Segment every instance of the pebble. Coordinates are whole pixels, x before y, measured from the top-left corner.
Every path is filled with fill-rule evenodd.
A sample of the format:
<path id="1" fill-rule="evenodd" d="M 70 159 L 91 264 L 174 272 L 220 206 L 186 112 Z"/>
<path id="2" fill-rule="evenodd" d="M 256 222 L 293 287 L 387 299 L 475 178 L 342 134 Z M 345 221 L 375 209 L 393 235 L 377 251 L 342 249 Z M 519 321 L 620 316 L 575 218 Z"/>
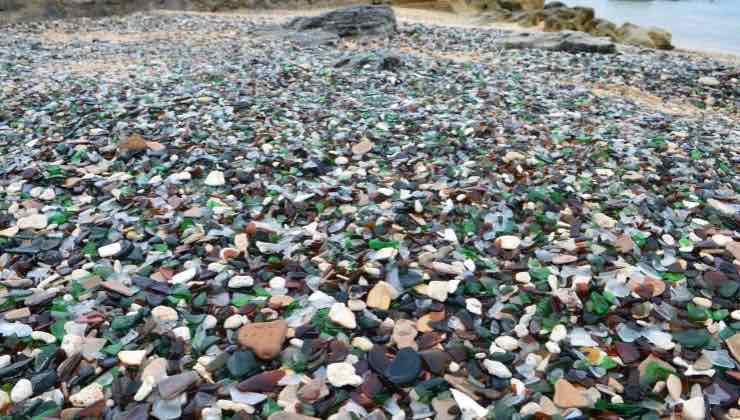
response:
<path id="1" fill-rule="evenodd" d="M 250 276 L 243 276 L 235 276 L 230 279 L 228 283 L 228 287 L 234 289 L 250 287 L 254 286 L 254 279 Z"/>
<path id="2" fill-rule="evenodd" d="M 80 390 L 79 392 L 70 396 L 69 400 L 74 407 L 84 408 L 89 406 L 96 402 L 105 398 L 103 386 L 96 382 L 93 382 Z"/>
<path id="3" fill-rule="evenodd" d="M 118 352 L 118 357 L 121 362 L 125 365 L 130 366 L 140 366 L 146 358 L 146 350 L 126 350 Z"/>
<path id="4" fill-rule="evenodd" d="M 566 338 L 568 333 L 566 327 L 562 324 L 556 324 L 553 328 L 549 336 L 549 340 L 553 342 L 557 343 L 561 341 Z"/>
<path id="5" fill-rule="evenodd" d="M 470 312 L 476 315 L 482 315 L 482 305 L 481 301 L 475 298 L 469 298 L 465 300 L 466 304 L 466 309 Z"/>
<path id="6" fill-rule="evenodd" d="M 109 244 L 102 247 L 98 248 L 98 254 L 101 258 L 105 258 L 112 257 L 120 253 L 122 249 L 122 244 L 119 242 L 116 242 Z"/>
<path id="7" fill-rule="evenodd" d="M 707 86 L 716 87 L 720 85 L 721 83 L 717 78 L 709 76 L 703 76 L 698 79 L 698 82 L 703 85 Z"/>
<path id="8" fill-rule="evenodd" d="M 241 346 L 251 349 L 261 360 L 272 360 L 280 353 L 287 334 L 288 325 L 283 319 L 269 322 L 257 322 L 242 326 L 238 332 L 238 341 Z"/>
<path id="9" fill-rule="evenodd" d="M 518 249 L 521 243 L 521 239 L 519 237 L 510 235 L 504 235 L 497 238 L 496 242 L 502 249 L 509 250 L 513 250 Z"/>
<path id="10" fill-rule="evenodd" d="M 41 341 L 47 344 L 52 344 L 56 342 L 56 337 L 53 335 L 49 333 L 41 331 L 33 331 L 31 334 L 31 338 L 38 341 Z"/>
<path id="11" fill-rule="evenodd" d="M 357 326 L 355 315 L 344 303 L 337 302 L 332 305 L 329 314 L 329 318 L 334 322 L 346 328 L 351 329 L 355 329 Z"/>
<path id="12" fill-rule="evenodd" d="M 225 319 L 223 325 L 225 329 L 235 329 L 241 327 L 245 322 L 244 316 L 243 316 L 239 314 L 234 314 Z"/>
<path id="13" fill-rule="evenodd" d="M 363 379 L 355 373 L 355 367 L 348 363 L 342 362 L 340 363 L 332 363 L 327 366 L 327 378 L 330 384 L 336 387 L 351 386 L 358 386 L 363 383 Z"/>
<path id="14" fill-rule="evenodd" d="M 495 339 L 494 342 L 497 346 L 504 350 L 509 351 L 509 352 L 514 351 L 519 348 L 519 343 L 517 339 L 510 336 L 503 335 L 505 336 L 500 336 Z"/>
<path id="15" fill-rule="evenodd" d="M 401 319 L 395 322 L 391 338 L 398 349 L 409 347 L 417 351 L 418 346 L 415 340 L 418 333 L 415 322 L 407 319 Z"/>
<path id="16" fill-rule="evenodd" d="M 33 396 L 33 389 L 31 381 L 24 378 L 20 378 L 13 387 L 10 393 L 10 398 L 13 403 L 20 403 L 24 401 Z"/>
<path id="17" fill-rule="evenodd" d="M 447 281 L 431 281 L 428 285 L 426 292 L 427 296 L 440 302 L 445 302 L 447 299 L 449 291 L 449 286 Z"/>
<path id="18" fill-rule="evenodd" d="M 483 365 L 490 374 L 499 378 L 506 379 L 511 378 L 512 374 L 510 370 L 501 362 L 488 359 L 483 361 Z"/>
<path id="19" fill-rule="evenodd" d="M 48 220 L 46 215 L 42 214 L 36 214 L 20 218 L 17 222 L 17 226 L 20 230 L 31 229 L 40 230 L 46 228 L 48 224 Z"/>
<path id="20" fill-rule="evenodd" d="M 739 364 L 740 362 L 740 333 L 737 333 L 732 336 L 726 339 L 725 342 L 729 351 L 734 357 Z"/>
<path id="21" fill-rule="evenodd" d="M 680 379 L 674 374 L 670 374 L 666 381 L 666 386 L 668 390 L 669 395 L 676 401 L 681 400 L 682 390 L 682 384 Z"/>
<path id="22" fill-rule="evenodd" d="M 222 186 L 226 184 L 224 173 L 221 171 L 211 171 L 205 179 L 204 184 L 210 186 Z"/>
<path id="23" fill-rule="evenodd" d="M 555 384 L 555 392 L 553 400 L 556 405 L 562 408 L 582 408 L 588 406 L 588 401 L 583 392 L 577 388 L 565 379 L 559 379 Z"/>
<path id="24" fill-rule="evenodd" d="M 683 402 L 682 415 L 684 420 L 702 420 L 706 419 L 704 398 L 700 396 L 698 397 L 693 397 Z"/>
<path id="25" fill-rule="evenodd" d="M 367 352 L 371 350 L 373 346 L 373 344 L 371 340 L 365 337 L 355 337 L 354 339 L 353 337 L 351 344 L 355 347 L 363 351 Z"/>
<path id="26" fill-rule="evenodd" d="M 515 276 L 515 280 L 519 283 L 521 283 L 526 284 L 531 282 L 531 277 L 529 273 L 529 272 L 524 271 L 526 272 L 518 272 Z"/>
<path id="27" fill-rule="evenodd" d="M 176 309 L 167 306 L 157 306 L 152 309 L 151 314 L 155 321 L 160 324 L 166 324 L 175 322 L 179 319 L 179 315 Z"/>
<path id="28" fill-rule="evenodd" d="M 171 279 L 171 284 L 180 284 L 185 283 L 195 278 L 197 274 L 197 269 L 193 268 L 188 268 L 190 269 L 185 270 L 174 275 Z"/>
<path id="29" fill-rule="evenodd" d="M 373 287 L 368 294 L 366 303 L 368 308 L 384 310 L 388 310 L 393 299 L 394 294 L 391 286 L 384 282 L 378 282 Z"/>
<path id="30" fill-rule="evenodd" d="M 712 304 L 712 301 L 708 299 L 701 297 L 694 297 L 692 300 L 695 304 L 701 307 L 710 308 L 711 308 Z"/>
<path id="31" fill-rule="evenodd" d="M 614 219 L 602 213 L 595 213 L 593 217 L 593 221 L 600 227 L 606 229 L 613 229 L 617 224 L 617 220 Z"/>

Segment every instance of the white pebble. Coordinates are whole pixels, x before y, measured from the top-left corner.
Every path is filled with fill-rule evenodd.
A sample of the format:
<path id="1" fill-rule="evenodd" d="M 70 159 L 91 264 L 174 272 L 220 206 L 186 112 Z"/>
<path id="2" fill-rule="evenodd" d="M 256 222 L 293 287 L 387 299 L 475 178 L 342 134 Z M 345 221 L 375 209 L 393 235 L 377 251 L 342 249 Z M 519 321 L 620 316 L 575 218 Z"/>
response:
<path id="1" fill-rule="evenodd" d="M 10 398 L 13 403 L 19 403 L 24 401 L 31 397 L 33 394 L 32 384 L 31 381 L 25 378 L 21 378 L 15 385 L 12 389 L 10 394 Z"/>

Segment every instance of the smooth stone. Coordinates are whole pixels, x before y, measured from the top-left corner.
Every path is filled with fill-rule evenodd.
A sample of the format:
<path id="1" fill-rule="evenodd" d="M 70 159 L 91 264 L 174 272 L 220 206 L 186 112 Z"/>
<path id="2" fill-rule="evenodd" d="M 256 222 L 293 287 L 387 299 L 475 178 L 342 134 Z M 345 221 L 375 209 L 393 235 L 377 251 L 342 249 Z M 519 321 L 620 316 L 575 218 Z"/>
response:
<path id="1" fill-rule="evenodd" d="M 160 381 L 157 386 L 160 396 L 164 399 L 171 399 L 188 388 L 193 384 L 198 381 L 199 375 L 193 371 L 188 371 L 183 373 L 165 378 Z"/>
<path id="2" fill-rule="evenodd" d="M 384 310 L 388 310 L 394 295 L 392 287 L 384 282 L 378 282 L 368 293 L 366 303 L 369 308 Z"/>
<path id="3" fill-rule="evenodd" d="M 609 229 L 616 227 L 618 221 L 602 213 L 596 213 L 593 217 L 592 221 L 602 228 Z"/>
<path id="4" fill-rule="evenodd" d="M 739 364 L 740 362 L 740 333 L 736 333 L 736 334 L 726 340 L 725 343 L 727 345 L 728 349 Z"/>
<path id="5" fill-rule="evenodd" d="M 556 405 L 562 408 L 578 408 L 587 407 L 589 403 L 585 396 L 585 392 L 577 388 L 566 380 L 561 378 L 555 383 L 555 392 L 553 400 Z"/>
<path id="6" fill-rule="evenodd" d="M 161 357 L 152 357 L 143 369 L 141 375 L 141 380 L 151 379 L 153 384 L 156 384 L 163 379 L 167 377 L 167 360 Z"/>
<path id="7" fill-rule="evenodd" d="M 404 319 L 400 319 L 395 323 L 391 339 L 393 343 L 400 349 L 406 347 L 410 347 L 417 351 L 418 346 L 415 340 L 418 333 L 416 327 L 416 323 L 410 320 Z"/>
<path id="8" fill-rule="evenodd" d="M 709 76 L 703 76 L 698 79 L 698 83 L 707 86 L 715 87 L 720 85 L 721 83 L 717 78 Z"/>
<path id="9" fill-rule="evenodd" d="M 235 276 L 230 279 L 228 283 L 228 287 L 234 289 L 250 287 L 254 285 L 254 279 L 250 276 L 246 276 L 238 275 L 240 276 Z"/>
<path id="10" fill-rule="evenodd" d="M 706 417 L 706 412 L 704 398 L 701 396 L 697 397 L 693 397 L 685 401 L 684 400 L 682 411 L 683 420 L 704 420 Z"/>
<path id="11" fill-rule="evenodd" d="M 24 401 L 29 398 L 33 395 L 33 387 L 31 381 L 22 377 L 15 385 L 11 390 L 10 394 L 10 398 L 13 403 L 19 403 Z"/>
<path id="12" fill-rule="evenodd" d="M 492 375 L 502 379 L 507 379 L 513 377 L 511 372 L 502 362 L 486 359 L 483 364 L 487 371 Z"/>
<path id="13" fill-rule="evenodd" d="M 204 184 L 210 186 L 220 186 L 225 185 L 225 177 L 223 171 L 211 171 L 205 179 Z"/>
<path id="14" fill-rule="evenodd" d="M 168 323 L 177 321 L 179 319 L 179 315 L 177 311 L 173 308 L 168 306 L 157 306 L 152 309 L 151 314 L 154 319 L 157 323 Z"/>
<path id="15" fill-rule="evenodd" d="M 103 386 L 97 382 L 93 382 L 75 394 L 70 396 L 69 401 L 74 407 L 83 408 L 87 407 L 98 401 L 102 400 L 105 396 Z"/>
<path id="16" fill-rule="evenodd" d="M 239 314 L 234 314 L 225 319 L 223 325 L 225 330 L 226 329 L 235 329 L 241 327 L 245 322 L 244 316 Z"/>
<path id="17" fill-rule="evenodd" d="M 253 323 L 243 326 L 239 329 L 237 339 L 240 345 L 253 350 L 257 357 L 263 360 L 272 360 L 280 353 L 286 337 L 288 325 L 285 320 L 276 320 L 276 321 Z"/>
<path id="18" fill-rule="evenodd" d="M 140 366 L 146 358 L 146 350 L 127 350 L 125 351 L 119 351 L 118 356 L 119 360 L 124 364 L 128 366 Z"/>
<path id="19" fill-rule="evenodd" d="M 46 228 L 48 225 L 48 219 L 46 215 L 42 214 L 36 214 L 20 218 L 17 222 L 17 227 L 22 230 L 27 229 L 34 229 L 38 230 Z"/>
<path id="20" fill-rule="evenodd" d="M 426 295 L 435 300 L 440 302 L 444 302 L 447 300 L 449 291 L 449 285 L 447 281 L 438 281 L 430 281 L 427 287 L 426 291 Z"/>
<path id="21" fill-rule="evenodd" d="M 190 342 L 191 338 L 191 333 L 189 327 L 185 326 L 181 326 L 181 327 L 174 328 L 172 331 L 174 336 L 181 339 L 185 342 Z"/>
<path id="22" fill-rule="evenodd" d="M 329 318 L 334 322 L 346 328 L 351 329 L 355 329 L 357 326 L 355 315 L 344 303 L 337 302 L 332 305 L 329 314 Z"/>
<path id="23" fill-rule="evenodd" d="M 479 299 L 473 298 L 469 298 L 465 301 L 466 305 L 466 309 L 470 312 L 476 315 L 482 315 L 482 304 Z"/>
<path id="24" fill-rule="evenodd" d="M 70 334 L 66 334 L 62 339 L 61 348 L 65 353 L 69 357 L 73 356 L 82 352 L 83 346 L 85 342 L 85 338 L 77 335 Z"/>
<path id="25" fill-rule="evenodd" d="M 507 335 L 503 335 L 496 338 L 494 342 L 498 347 L 504 350 L 511 352 L 519 348 L 519 341 L 515 338 Z"/>
<path id="26" fill-rule="evenodd" d="M 682 391 L 682 383 L 680 379 L 675 374 L 670 374 L 666 381 L 666 385 L 669 394 L 674 400 L 678 401 L 681 399 Z"/>
<path id="27" fill-rule="evenodd" d="M 373 345 L 374 345 L 372 341 L 366 337 L 356 337 L 352 339 L 351 344 L 354 347 L 366 352 L 370 351 L 373 347 Z"/>
<path id="28" fill-rule="evenodd" d="M 22 308 L 14 309 L 3 313 L 2 316 L 6 321 L 15 321 L 26 318 L 31 316 L 32 313 L 28 307 L 24 307 Z"/>
<path id="29" fill-rule="evenodd" d="M 327 378 L 330 384 L 335 387 L 352 386 L 360 386 L 363 382 L 363 378 L 356 374 L 354 366 L 349 363 L 342 362 L 340 363 L 332 363 L 327 366 Z"/>
<path id="30" fill-rule="evenodd" d="M 519 237 L 511 235 L 505 235 L 497 238 L 495 243 L 503 249 L 508 250 L 514 250 L 518 248 L 521 244 L 521 240 Z"/>
<path id="31" fill-rule="evenodd" d="M 421 358 L 416 351 L 409 347 L 405 347 L 398 351 L 393 361 L 389 364 L 385 370 L 384 375 L 387 379 L 396 385 L 401 386 L 405 386 L 413 384 L 417 379 L 421 372 L 422 362 Z"/>
<path id="32" fill-rule="evenodd" d="M 567 337 L 567 331 L 566 327 L 562 324 L 557 324 L 552 330 L 549 337 L 550 341 L 557 343 L 561 341 Z"/>
<path id="33" fill-rule="evenodd" d="M 102 247 L 98 248 L 98 253 L 101 258 L 106 258 L 114 256 L 118 254 L 122 249 L 122 244 L 119 242 L 116 242 L 109 244 Z"/>
<path id="34" fill-rule="evenodd" d="M 171 279 L 171 284 L 181 284 L 189 281 L 193 279 L 197 274 L 197 268 L 190 268 L 174 275 Z"/>
<path id="35" fill-rule="evenodd" d="M 31 335 L 31 338 L 38 341 L 41 341 L 47 344 L 52 344 L 56 342 L 56 338 L 54 335 L 47 332 L 41 331 L 33 331 Z"/>

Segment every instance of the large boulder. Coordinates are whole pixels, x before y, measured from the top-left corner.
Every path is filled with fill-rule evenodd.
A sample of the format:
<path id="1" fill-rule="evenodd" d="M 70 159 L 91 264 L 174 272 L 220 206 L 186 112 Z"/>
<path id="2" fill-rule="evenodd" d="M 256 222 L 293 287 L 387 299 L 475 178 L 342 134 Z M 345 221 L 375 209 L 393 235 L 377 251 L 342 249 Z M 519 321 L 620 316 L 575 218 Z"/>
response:
<path id="1" fill-rule="evenodd" d="M 295 18 L 286 24 L 286 28 L 300 31 L 320 29 L 327 32 L 334 33 L 341 37 L 356 36 L 387 36 L 396 33 L 397 29 L 395 14 L 390 7 L 383 5 L 363 5 L 338 9 L 316 16 Z"/>
<path id="2" fill-rule="evenodd" d="M 619 41 L 628 44 L 650 48 L 661 49 L 673 49 L 672 41 L 672 37 L 670 33 L 659 28 L 653 27 L 644 27 L 629 23 L 625 23 L 618 29 L 617 33 Z"/>
<path id="3" fill-rule="evenodd" d="M 561 51 L 573 53 L 602 53 L 607 54 L 616 52 L 616 45 L 608 38 L 591 36 L 585 33 L 573 31 L 563 31 L 559 32 L 525 32 L 502 37 L 495 42 L 503 48 L 512 49 L 540 49 L 552 51 Z"/>

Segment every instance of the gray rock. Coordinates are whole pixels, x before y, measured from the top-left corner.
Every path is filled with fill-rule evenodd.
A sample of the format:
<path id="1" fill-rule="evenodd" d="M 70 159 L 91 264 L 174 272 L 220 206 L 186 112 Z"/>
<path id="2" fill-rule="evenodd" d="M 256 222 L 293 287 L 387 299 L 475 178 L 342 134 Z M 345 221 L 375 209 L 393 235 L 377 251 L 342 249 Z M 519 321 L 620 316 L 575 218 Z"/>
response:
<path id="1" fill-rule="evenodd" d="M 644 27 L 629 23 L 624 23 L 618 30 L 619 41 L 624 43 L 643 47 L 669 50 L 673 49 L 671 33 L 659 28 L 653 27 Z"/>
<path id="2" fill-rule="evenodd" d="M 559 51 L 575 53 L 616 53 L 616 47 L 614 43 L 607 38 L 601 37 L 595 37 L 584 33 L 572 31 L 564 31 L 556 33 L 535 33 L 525 32 L 504 37 L 497 41 L 498 44 L 507 49 L 540 49 L 552 51 Z"/>
<path id="3" fill-rule="evenodd" d="M 286 24 L 286 28 L 301 31 L 320 29 L 324 31 L 336 34 L 341 37 L 354 36 L 385 36 L 394 34 L 397 30 L 396 18 L 392 9 L 387 6 L 367 6 L 363 5 L 337 9 L 314 17 L 297 17 Z"/>

